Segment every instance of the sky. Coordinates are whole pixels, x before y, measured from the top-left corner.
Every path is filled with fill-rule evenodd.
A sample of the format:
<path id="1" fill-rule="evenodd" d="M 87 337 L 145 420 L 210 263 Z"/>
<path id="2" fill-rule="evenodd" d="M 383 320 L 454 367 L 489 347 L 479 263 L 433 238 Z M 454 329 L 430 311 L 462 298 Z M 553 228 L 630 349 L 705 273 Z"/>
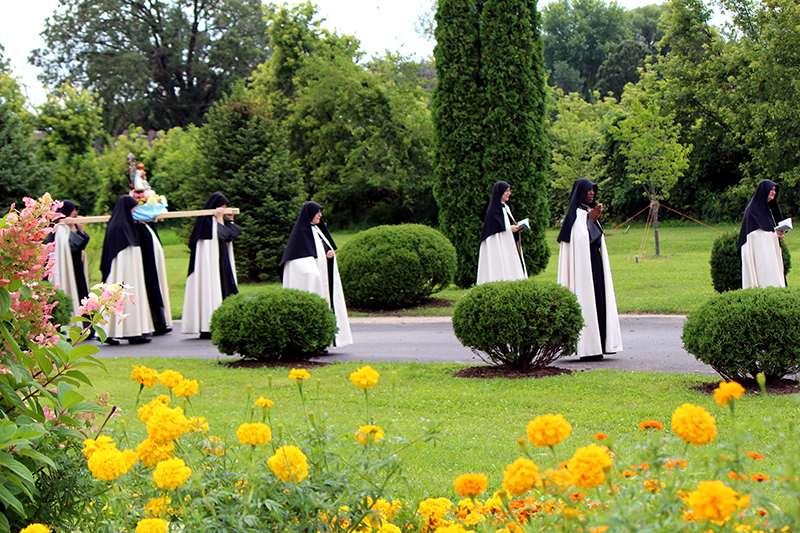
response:
<path id="1" fill-rule="evenodd" d="M 326 18 L 323 27 L 354 35 L 361 40 L 361 46 L 368 56 L 381 55 L 385 50 L 423 57 L 432 56 L 434 43 L 419 37 L 414 30 L 414 24 L 419 14 L 429 8 L 430 0 L 314 0 L 315 4 L 319 6 L 320 18 Z M 46 92 L 36 79 L 39 70 L 26 62 L 31 50 L 42 47 L 44 43 L 39 34 L 44 30 L 45 20 L 58 8 L 59 0 L 0 0 L 2 7 L 0 22 L 0 43 L 4 48 L 4 58 L 10 62 L 14 74 L 21 79 L 27 90 L 27 96 L 35 106 L 45 102 Z M 658 0 L 618 0 L 620 4 L 629 9 L 658 2 Z"/>

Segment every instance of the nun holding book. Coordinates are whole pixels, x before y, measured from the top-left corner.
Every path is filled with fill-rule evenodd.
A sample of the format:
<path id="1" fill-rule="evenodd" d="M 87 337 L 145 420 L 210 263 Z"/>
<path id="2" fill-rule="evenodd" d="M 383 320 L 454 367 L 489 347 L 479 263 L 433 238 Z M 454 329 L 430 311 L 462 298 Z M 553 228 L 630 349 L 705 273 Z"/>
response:
<path id="1" fill-rule="evenodd" d="M 527 219 L 518 223 L 514 220 L 508 201 L 511 195 L 511 187 L 506 181 L 497 181 L 494 185 L 489 205 L 487 209 L 481 234 L 478 265 L 477 284 L 495 281 L 510 281 L 524 279 L 528 277 L 520 241 L 520 232 L 526 228 Z"/>
<path id="2" fill-rule="evenodd" d="M 785 287 L 786 283 L 782 253 L 779 239 L 783 237 L 784 233 L 792 228 L 791 218 L 784 220 L 776 199 L 777 186 L 772 180 L 761 180 L 745 211 L 738 241 L 742 266 L 742 288 L 759 287 Z"/>
<path id="3" fill-rule="evenodd" d="M 339 347 L 353 344 L 347 311 L 337 264 L 335 252 L 336 246 L 322 218 L 322 206 L 312 201 L 304 203 L 291 233 L 281 261 L 282 287 L 302 290 L 319 295 L 327 301 L 336 318 L 338 329 L 335 340 L 334 346 Z"/>

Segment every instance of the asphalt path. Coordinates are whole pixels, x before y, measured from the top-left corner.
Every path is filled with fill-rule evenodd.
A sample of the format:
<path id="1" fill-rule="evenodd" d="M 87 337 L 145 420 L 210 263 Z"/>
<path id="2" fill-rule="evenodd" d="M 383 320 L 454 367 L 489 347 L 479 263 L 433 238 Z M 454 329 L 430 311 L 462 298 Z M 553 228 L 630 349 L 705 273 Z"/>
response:
<path id="1" fill-rule="evenodd" d="M 462 346 L 454 335 L 450 317 L 355 317 L 350 319 L 354 344 L 345 347 L 329 349 L 329 353 L 314 360 L 330 362 L 339 361 L 387 362 L 454 362 L 472 364 L 483 364 L 482 359 L 468 348 Z M 714 376 L 718 375 L 712 368 L 698 361 L 684 350 L 681 337 L 685 317 L 668 315 L 621 315 L 620 320 L 624 350 L 597 362 L 582 362 L 576 357 L 566 357 L 555 362 L 554 366 L 576 370 L 607 369 L 701 374 Z M 138 357 L 195 358 L 229 361 L 237 358 L 220 354 L 211 341 L 180 333 L 180 320 L 173 323 L 174 331 L 166 335 L 154 337 L 150 343 L 139 345 L 130 345 L 123 341 L 117 346 L 102 345 L 99 358 Z"/>

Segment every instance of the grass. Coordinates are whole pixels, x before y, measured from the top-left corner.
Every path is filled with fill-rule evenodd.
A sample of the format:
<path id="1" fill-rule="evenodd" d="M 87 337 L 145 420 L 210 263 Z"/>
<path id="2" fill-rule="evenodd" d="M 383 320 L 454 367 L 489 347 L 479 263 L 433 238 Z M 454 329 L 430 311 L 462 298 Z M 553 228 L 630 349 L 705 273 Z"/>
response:
<path id="1" fill-rule="evenodd" d="M 645 241 L 644 254 L 640 253 L 645 229 L 643 224 L 613 230 L 610 224 L 606 226 L 608 247 L 619 313 L 638 314 L 686 314 L 715 293 L 711 282 L 709 262 L 712 245 L 720 233 L 700 224 L 671 222 L 660 226 L 661 257 L 655 257 L 652 230 Z M 182 313 L 185 281 L 189 257 L 189 250 L 171 230 L 160 230 L 160 235 L 165 252 L 170 290 L 169 294 L 173 319 L 179 319 Z M 96 229 L 88 251 L 90 259 L 90 280 L 92 284 L 100 281 L 99 260 L 102 247 L 102 233 Z M 557 230 L 549 230 L 547 236 L 551 256 L 547 267 L 537 278 L 556 281 L 559 245 L 556 241 Z M 396 314 L 403 316 L 452 316 L 453 307 L 400 310 Z M 456 302 L 469 290 L 451 287 L 433 295 Z M 340 247 L 355 236 L 357 232 L 333 232 L 334 239 Z M 787 242 L 792 253 L 800 257 L 800 241 L 793 240 L 790 232 Z M 800 284 L 800 269 L 794 268 L 787 277 L 789 285 Z M 247 293 L 267 284 L 241 283 L 239 291 Z M 738 225 L 716 225 L 721 232 L 738 231 Z"/>
<path id="2" fill-rule="evenodd" d="M 569 439 L 555 448 L 559 460 L 567 460 L 577 448 L 596 441 L 591 436 L 599 431 L 611 436 L 619 471 L 643 460 L 637 447 L 646 437 L 636 425 L 645 420 L 661 421 L 667 433 L 673 409 L 686 402 L 702 406 L 716 417 L 719 431 L 717 442 L 731 444 L 730 411 L 716 404 L 711 396 L 690 388 L 714 379 L 698 375 L 598 370 L 541 379 L 461 379 L 451 376 L 462 365 L 427 363 L 377 363 L 372 366 L 382 374 L 378 385 L 369 391 L 374 422 L 384 428 L 389 439 L 418 437 L 426 425 L 441 423 L 437 441 L 412 447 L 403 456 L 407 484 L 399 488 L 403 496 L 413 500 L 431 496 L 454 496 L 451 483 L 456 476 L 470 472 L 483 472 L 489 477 L 490 487 L 500 487 L 504 467 L 520 456 L 517 438 L 524 436 L 527 423 L 537 415 L 561 412 L 574 428 Z M 202 380 L 201 393 L 193 399 L 187 414 L 204 416 L 211 425 L 211 433 L 235 442 L 235 430 L 245 419 L 246 408 L 260 395 L 274 400 L 273 428 L 281 424 L 285 435 L 302 433 L 306 427 L 295 383 L 288 380 L 288 370 L 280 368 L 229 368 L 212 361 L 146 358 L 104 360 L 108 374 L 96 370 L 88 373 L 98 391 L 109 391 L 112 404 L 120 406 L 129 431 L 141 439 L 145 429 L 134 413 L 138 385 L 127 378 L 133 364 L 149 366 L 159 371 L 173 368 L 188 378 Z M 308 409 L 341 441 L 350 442 L 357 426 L 364 423 L 364 394 L 346 378 L 359 366 L 355 363 L 338 363 L 309 369 L 312 377 L 305 385 Z M 771 423 L 760 423 L 770 415 L 777 421 L 796 419 L 800 411 L 795 397 L 746 394 L 735 408 L 745 430 L 745 450 L 753 450 L 768 457 L 755 467 L 767 472 L 789 458 L 769 453 L 774 444 L 783 442 L 797 454 L 797 438 L 784 438 Z M 695 462 L 694 467 L 708 462 L 711 449 L 703 447 L 685 449 L 682 443 L 666 442 L 669 454 Z M 547 469 L 553 463 L 549 450 L 534 449 L 536 463 Z M 157 388 L 143 390 L 142 403 L 165 391 Z M 246 385 L 252 385 L 252 397 L 248 403 Z M 268 388 L 268 376 L 272 376 L 273 391 Z M 728 471 L 714 473 L 721 479 Z"/>

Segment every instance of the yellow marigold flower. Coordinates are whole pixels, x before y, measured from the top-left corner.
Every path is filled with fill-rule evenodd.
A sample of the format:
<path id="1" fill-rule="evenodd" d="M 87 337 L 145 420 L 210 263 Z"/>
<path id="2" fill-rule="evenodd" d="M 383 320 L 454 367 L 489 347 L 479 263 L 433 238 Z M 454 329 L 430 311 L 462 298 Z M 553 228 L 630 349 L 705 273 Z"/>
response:
<path id="1" fill-rule="evenodd" d="M 733 381 L 729 382 L 722 381 L 714 392 L 714 399 L 718 404 L 723 406 L 733 399 L 739 399 L 744 394 L 745 390 L 739 383 Z"/>
<path id="2" fill-rule="evenodd" d="M 378 425 L 366 425 L 364 426 L 359 426 L 358 430 L 355 434 L 355 438 L 358 443 L 366 445 L 371 442 L 377 443 L 383 439 L 384 439 L 384 431 Z"/>
<path id="3" fill-rule="evenodd" d="M 130 453 L 135 453 L 127 449 L 126 454 L 116 449 L 100 450 L 92 454 L 88 461 L 88 467 L 94 476 L 99 480 L 108 481 L 114 480 L 127 472 L 135 461 L 131 464 L 130 457 Z"/>
<path id="4" fill-rule="evenodd" d="M 370 388 L 377 384 L 380 374 L 369 366 L 365 366 L 360 368 L 356 371 L 350 374 L 349 379 L 353 383 L 358 387 L 364 389 Z"/>
<path id="5" fill-rule="evenodd" d="M 145 467 L 156 467 L 161 462 L 172 458 L 174 451 L 174 443 L 171 441 L 164 445 L 160 445 L 148 438 L 143 441 L 138 445 L 136 450 L 139 458 Z"/>
<path id="6" fill-rule="evenodd" d="M 304 369 L 292 369 L 289 374 L 289 380 L 296 380 L 301 381 L 307 379 L 311 377 L 309 373 Z"/>
<path id="7" fill-rule="evenodd" d="M 526 432 L 528 440 L 537 447 L 547 447 L 556 445 L 565 439 L 569 436 L 572 428 L 562 415 L 556 415 L 548 414 L 540 416 L 529 422 L 526 428 Z"/>
<path id="8" fill-rule="evenodd" d="M 573 476 L 573 480 L 575 485 L 582 488 L 591 489 L 600 485 L 606 481 L 605 472 L 611 468 L 613 461 L 604 448 L 600 447 L 595 444 L 591 444 L 577 450 L 573 456 L 567 463 L 567 468 Z"/>
<path id="9" fill-rule="evenodd" d="M 188 420 L 187 433 L 191 433 L 195 432 L 200 433 L 204 433 L 210 429 L 209 425 L 205 418 L 201 416 L 202 417 L 193 417 Z"/>
<path id="10" fill-rule="evenodd" d="M 273 406 L 274 402 L 271 400 L 267 399 L 263 397 L 259 397 L 255 402 L 255 405 L 264 408 L 269 408 Z"/>
<path id="11" fill-rule="evenodd" d="M 610 527 L 608 526 L 602 525 L 604 526 L 597 526 L 599 527 L 591 526 L 588 529 L 590 533 L 604 533 L 608 531 L 609 531 Z"/>
<path id="12" fill-rule="evenodd" d="M 159 395 L 148 403 L 144 405 L 137 410 L 137 414 L 140 419 L 141 420 L 146 423 L 152 415 L 153 411 L 158 407 L 165 406 L 171 401 L 169 396 L 165 395 Z"/>
<path id="13" fill-rule="evenodd" d="M 268 465 L 275 475 L 281 480 L 286 481 L 301 482 L 308 474 L 307 458 L 300 449 L 295 446 L 289 445 L 280 447 L 276 450 L 275 454 L 268 459 Z"/>
<path id="14" fill-rule="evenodd" d="M 474 526 L 485 520 L 483 506 L 480 501 L 475 501 L 471 498 L 466 498 L 458 502 L 458 514 L 462 523 L 468 526 Z"/>
<path id="15" fill-rule="evenodd" d="M 110 436 L 100 435 L 96 440 L 92 439 L 88 439 L 84 440 L 84 448 L 82 451 L 85 457 L 88 459 L 96 452 L 102 450 L 116 449 L 116 446 Z"/>
<path id="16" fill-rule="evenodd" d="M 384 522 L 379 529 L 376 530 L 376 533 L 402 533 L 402 530 L 397 526 L 389 522 Z"/>
<path id="17" fill-rule="evenodd" d="M 156 407 L 146 423 L 146 427 L 149 438 L 156 443 L 160 445 L 164 445 L 175 440 L 187 431 L 188 425 L 188 421 L 184 415 L 181 407 L 169 408 L 163 405 L 160 407 Z"/>
<path id="18" fill-rule="evenodd" d="M 182 459 L 178 458 L 173 458 L 160 462 L 156 467 L 153 474 L 153 479 L 159 487 L 163 489 L 174 490 L 182 486 L 191 474 L 191 469 L 187 467 Z"/>
<path id="19" fill-rule="evenodd" d="M 260 423 L 243 423 L 238 427 L 236 434 L 240 444 L 245 445 L 261 445 L 265 444 L 271 440 L 272 436 L 271 430 L 266 424 Z"/>
<path id="20" fill-rule="evenodd" d="M 188 397 L 197 394 L 199 386 L 197 380 L 191 380 L 183 379 L 172 388 L 173 394 L 178 397 Z"/>
<path id="21" fill-rule="evenodd" d="M 133 365 L 133 369 L 130 375 L 131 379 L 137 382 L 141 385 L 151 388 L 155 385 L 158 379 L 158 373 L 153 369 L 143 366 L 139 366 Z"/>
<path id="22" fill-rule="evenodd" d="M 465 474 L 458 477 L 454 480 L 453 486 L 457 494 L 463 497 L 476 496 L 487 490 L 488 486 L 488 477 L 480 472 L 479 474 Z"/>
<path id="23" fill-rule="evenodd" d="M 701 407 L 686 403 L 676 409 L 672 416 L 672 428 L 675 433 L 685 441 L 697 445 L 704 445 L 713 441 L 717 432 L 714 418 L 706 410 Z"/>
<path id="24" fill-rule="evenodd" d="M 122 450 L 122 456 L 126 472 L 132 468 L 139 460 L 137 452 L 132 450 Z"/>
<path id="25" fill-rule="evenodd" d="M 456 524 L 440 526 L 435 529 L 435 533 L 467 533 L 473 530 L 466 530 L 461 523 L 456 523 Z"/>
<path id="26" fill-rule="evenodd" d="M 517 496 L 521 495 L 529 491 L 534 485 L 539 477 L 539 468 L 532 460 L 525 458 L 518 458 L 515 462 L 507 466 L 504 472 L 503 487 L 511 494 Z"/>
<path id="27" fill-rule="evenodd" d="M 211 435 L 203 442 L 202 447 L 203 451 L 208 455 L 215 455 L 220 456 L 225 454 L 225 448 L 224 443 L 221 438 Z"/>
<path id="28" fill-rule="evenodd" d="M 574 485 L 571 474 L 565 467 L 558 470 L 548 469 L 541 475 L 541 479 L 537 483 L 537 487 L 544 489 L 554 486 L 561 490 L 572 488 Z"/>
<path id="29" fill-rule="evenodd" d="M 158 378 L 161 383 L 167 387 L 171 389 L 180 383 L 184 379 L 182 375 L 178 372 L 173 370 L 166 370 L 158 375 Z"/>
<path id="30" fill-rule="evenodd" d="M 720 481 L 703 481 L 698 483 L 697 490 L 689 492 L 685 497 L 685 501 L 691 510 L 692 514 L 696 519 L 708 521 L 727 521 L 735 510 L 749 506 L 749 496 L 740 497 L 737 492 Z"/>
<path id="31" fill-rule="evenodd" d="M 566 507 L 562 512 L 563 517 L 567 520 L 572 520 L 578 517 L 580 513 L 578 509 L 574 507 Z"/>
<path id="32" fill-rule="evenodd" d="M 167 533 L 169 524 L 169 522 L 165 520 L 157 518 L 146 518 L 139 521 L 136 526 L 135 533 Z"/>
<path id="33" fill-rule="evenodd" d="M 663 424 L 657 421 L 651 420 L 647 420 L 638 424 L 640 430 L 644 430 L 648 428 L 654 428 L 658 430 L 663 430 Z"/>
<path id="34" fill-rule="evenodd" d="M 20 533 L 50 533 L 50 528 L 43 524 L 39 523 L 34 523 L 29 525 L 20 531 Z"/>
<path id="35" fill-rule="evenodd" d="M 430 498 L 420 502 L 417 512 L 419 514 L 429 523 L 436 520 L 440 520 L 444 518 L 447 512 L 452 506 L 452 502 L 446 498 Z"/>
<path id="36" fill-rule="evenodd" d="M 151 517 L 157 517 L 161 516 L 171 502 L 171 500 L 168 495 L 164 494 L 162 497 L 150 499 L 144 507 L 145 512 Z"/>

